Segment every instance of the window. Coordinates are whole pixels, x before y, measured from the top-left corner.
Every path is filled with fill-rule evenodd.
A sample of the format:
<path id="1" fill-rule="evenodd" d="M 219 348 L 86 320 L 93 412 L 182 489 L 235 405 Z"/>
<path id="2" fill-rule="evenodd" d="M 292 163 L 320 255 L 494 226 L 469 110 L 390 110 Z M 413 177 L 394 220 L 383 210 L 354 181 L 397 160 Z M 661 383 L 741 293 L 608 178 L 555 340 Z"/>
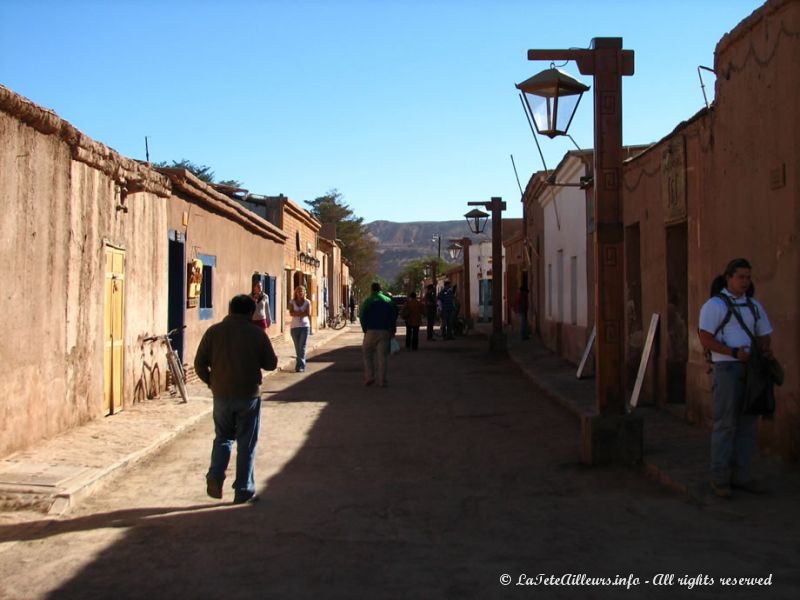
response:
<path id="1" fill-rule="evenodd" d="M 213 308 L 214 304 L 213 291 L 214 270 L 216 266 L 216 257 L 202 254 L 198 254 L 198 258 L 202 261 L 203 265 L 202 274 L 202 281 L 199 300 L 199 318 L 202 320 L 208 320 L 213 318 Z"/>
<path id="2" fill-rule="evenodd" d="M 547 311 L 548 317 L 552 318 L 553 314 L 553 283 L 552 264 L 548 262 L 547 269 L 547 288 L 548 294 L 547 307 Z"/>
<path id="3" fill-rule="evenodd" d="M 271 276 L 266 272 L 263 273 L 257 272 L 252 275 L 252 282 L 255 283 L 257 282 L 261 284 L 263 292 L 268 295 L 269 307 L 269 318 L 272 323 L 275 323 L 276 303 L 277 278 Z"/>
<path id="4" fill-rule="evenodd" d="M 269 303 L 270 319 L 272 323 L 275 323 L 276 313 L 276 299 L 277 281 L 276 277 L 274 277 L 267 275 L 266 279 L 268 284 L 263 288 L 267 291 L 269 298 Z"/>

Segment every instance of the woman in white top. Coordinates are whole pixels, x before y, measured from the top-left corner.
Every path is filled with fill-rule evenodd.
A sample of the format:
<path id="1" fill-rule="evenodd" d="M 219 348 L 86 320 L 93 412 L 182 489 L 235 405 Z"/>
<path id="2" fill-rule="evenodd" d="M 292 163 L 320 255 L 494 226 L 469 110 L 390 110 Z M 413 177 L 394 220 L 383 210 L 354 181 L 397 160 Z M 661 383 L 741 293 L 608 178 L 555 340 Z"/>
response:
<path id="1" fill-rule="evenodd" d="M 296 372 L 304 372 L 306 363 L 306 346 L 310 328 L 310 303 L 306 296 L 306 291 L 304 286 L 300 285 L 295 288 L 293 299 L 289 302 L 289 312 L 292 317 L 290 328 L 290 332 L 294 343 L 296 354 Z"/>
<path id="2" fill-rule="evenodd" d="M 261 282 L 254 282 L 252 288 L 251 296 L 256 304 L 256 309 L 253 314 L 252 321 L 266 332 L 268 327 L 271 325 L 269 313 L 269 297 L 263 291 Z"/>

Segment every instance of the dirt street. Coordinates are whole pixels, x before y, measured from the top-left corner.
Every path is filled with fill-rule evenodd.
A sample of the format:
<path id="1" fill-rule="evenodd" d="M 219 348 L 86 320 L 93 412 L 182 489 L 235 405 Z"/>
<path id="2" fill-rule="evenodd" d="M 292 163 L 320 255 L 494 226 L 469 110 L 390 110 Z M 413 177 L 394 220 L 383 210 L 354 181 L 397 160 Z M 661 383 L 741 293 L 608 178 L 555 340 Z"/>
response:
<path id="1" fill-rule="evenodd" d="M 204 484 L 213 430 L 210 418 L 149 461 L 114 481 L 66 515 L 47 524 L 2 526 L 0 540 L 20 540 L 0 556 L 0 597 L 5 599 L 60 598 L 263 598 L 276 599 L 703 598 L 791 598 L 800 587 L 797 511 L 773 497 L 697 506 L 647 480 L 639 471 L 617 468 L 588 468 L 578 464 L 578 421 L 541 395 L 509 361 L 488 359 L 485 339 L 476 337 L 449 342 L 421 343 L 420 351 L 391 357 L 388 389 L 362 387 L 360 334 L 350 332 L 310 361 L 306 374 L 283 373 L 268 377 L 256 474 L 261 502 L 234 507 L 229 487 L 222 503 L 206 497 Z M 722 586 L 720 577 L 770 577 L 772 585 Z M 617 578 L 615 587 L 588 578 Z"/>

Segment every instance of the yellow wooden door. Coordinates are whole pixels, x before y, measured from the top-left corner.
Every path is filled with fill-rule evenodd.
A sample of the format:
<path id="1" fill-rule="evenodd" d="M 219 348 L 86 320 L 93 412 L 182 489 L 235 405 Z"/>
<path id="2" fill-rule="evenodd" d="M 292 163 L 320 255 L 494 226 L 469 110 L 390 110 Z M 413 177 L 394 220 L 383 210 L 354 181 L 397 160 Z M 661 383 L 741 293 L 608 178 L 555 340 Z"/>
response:
<path id="1" fill-rule="evenodd" d="M 122 410 L 124 348 L 123 337 L 125 251 L 116 248 L 106 247 L 105 256 L 104 362 L 104 404 L 105 414 L 113 414 Z"/>

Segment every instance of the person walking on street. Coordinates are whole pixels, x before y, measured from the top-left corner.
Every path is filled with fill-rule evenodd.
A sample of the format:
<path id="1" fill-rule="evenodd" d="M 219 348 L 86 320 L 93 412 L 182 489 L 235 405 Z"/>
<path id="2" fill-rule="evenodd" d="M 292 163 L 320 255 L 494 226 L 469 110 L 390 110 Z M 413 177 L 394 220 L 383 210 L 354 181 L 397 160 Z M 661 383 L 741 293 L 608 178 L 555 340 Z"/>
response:
<path id="1" fill-rule="evenodd" d="M 443 287 L 438 296 L 439 301 L 441 304 L 441 335 L 444 340 L 453 340 L 453 323 L 455 308 L 455 299 L 453 291 L 450 281 L 445 281 Z"/>
<path id="2" fill-rule="evenodd" d="M 349 298 L 349 310 L 350 322 L 354 324 L 356 318 L 355 313 L 356 306 L 355 297 L 352 293 Z"/>
<path id="3" fill-rule="evenodd" d="M 235 505 L 255 500 L 254 465 L 255 453 L 260 427 L 261 398 L 260 394 L 261 370 L 274 370 L 277 366 L 277 358 L 268 336 L 251 322 L 256 305 L 251 296 L 242 294 L 235 297 L 229 302 L 229 314 L 220 322 L 208 328 L 202 338 L 196 353 L 194 365 L 198 377 L 211 388 L 213 395 L 213 416 L 215 431 L 210 464 L 206 477 L 207 495 L 220 500 L 223 494 L 223 485 L 234 442 L 237 446 L 236 477 L 233 484 Z"/>
<path id="4" fill-rule="evenodd" d="M 361 309 L 359 317 L 364 337 L 362 344 L 365 372 L 364 385 L 369 386 L 376 382 L 383 388 L 387 385 L 387 370 L 391 339 L 394 335 L 396 330 L 397 308 L 388 296 L 381 292 L 380 284 L 376 282 L 371 285 L 371 295 L 361 303 Z"/>
<path id="5" fill-rule="evenodd" d="M 304 286 L 300 285 L 295 288 L 293 299 L 289 302 L 289 312 L 292 318 L 290 325 L 290 333 L 294 344 L 296 360 L 295 372 L 304 372 L 306 364 L 306 350 L 307 342 L 310 330 L 310 302 L 306 297 L 306 290 Z"/>
<path id="6" fill-rule="evenodd" d="M 254 323 L 258 326 L 266 333 L 271 324 L 269 312 L 269 296 L 263 292 L 261 281 L 254 281 L 252 287 L 251 296 L 255 303 L 256 307 L 252 319 Z"/>
<path id="7" fill-rule="evenodd" d="M 423 308 L 422 304 L 417 298 L 416 292 L 411 292 L 408 299 L 400 313 L 405 322 L 406 330 L 405 347 L 413 351 L 417 351 L 419 342 L 419 331 L 421 324 Z"/>
<path id="8" fill-rule="evenodd" d="M 434 341 L 434 328 L 437 310 L 437 302 L 435 288 L 431 283 L 426 288 L 426 292 L 424 298 L 425 311 L 426 315 L 427 333 L 427 341 Z"/>
<path id="9" fill-rule="evenodd" d="M 723 275 L 718 277 L 712 287 L 712 297 L 704 303 L 700 311 L 698 335 L 702 346 L 710 353 L 713 364 L 713 424 L 711 440 L 711 486 L 714 494 L 721 497 L 731 497 L 732 487 L 755 493 L 764 492 L 760 483 L 752 477 L 750 470 L 751 459 L 756 449 L 755 430 L 758 416 L 744 414 L 746 363 L 753 349 L 751 338 L 743 325 L 753 334 L 761 351 L 768 355 L 770 351 L 770 336 L 772 328 L 763 305 L 748 296 L 751 285 L 751 265 L 746 259 L 733 259 L 727 266 Z"/>

